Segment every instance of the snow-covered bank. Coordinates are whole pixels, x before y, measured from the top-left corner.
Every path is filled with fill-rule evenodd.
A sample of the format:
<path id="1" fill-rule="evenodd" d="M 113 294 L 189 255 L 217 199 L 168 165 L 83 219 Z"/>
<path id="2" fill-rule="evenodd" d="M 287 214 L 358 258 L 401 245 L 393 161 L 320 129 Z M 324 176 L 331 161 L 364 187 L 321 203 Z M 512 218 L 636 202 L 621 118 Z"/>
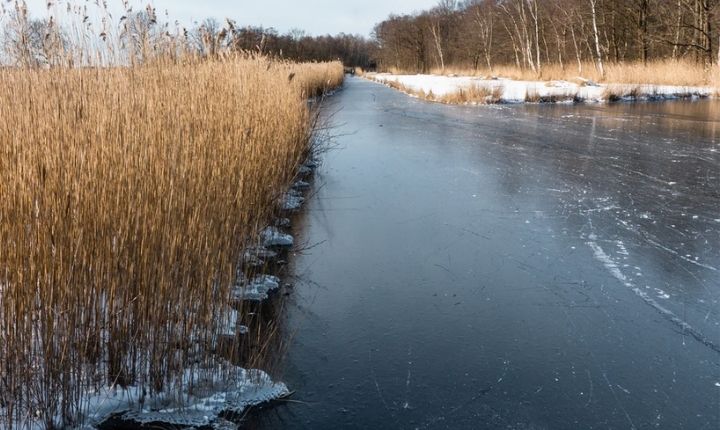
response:
<path id="1" fill-rule="evenodd" d="M 364 77 L 398 89 L 412 95 L 431 100 L 455 103 L 512 103 L 535 102 L 602 102 L 622 100 L 653 100 L 717 96 L 719 89 L 711 87 L 692 87 L 659 85 L 601 84 L 579 78 L 574 81 L 520 81 L 502 78 L 487 78 L 463 76 L 425 75 L 396 75 L 381 73 L 369 73 Z M 468 97 L 466 93 L 472 93 L 473 97 Z"/>
<path id="2" fill-rule="evenodd" d="M 246 369 L 219 361 L 209 365 L 187 368 L 176 383 L 166 386 L 165 390 L 149 395 L 147 386 L 135 385 L 125 387 L 107 385 L 85 391 L 79 394 L 78 404 L 81 409 L 74 418 L 75 424 L 63 425 L 67 417 L 56 416 L 52 425 L 58 428 L 88 430 L 99 428 L 222 428 L 227 415 L 240 415 L 251 407 L 287 397 L 292 393 L 284 383 L 273 381 L 266 372 L 256 369 Z M 0 429 L 19 428 L 31 430 L 46 430 L 50 424 L 35 417 L 28 416 L 21 422 L 16 422 L 10 428 L 6 422 L 0 423 Z"/>
<path id="3" fill-rule="evenodd" d="M 249 370 L 225 364 L 220 364 L 212 368 L 186 370 L 182 383 L 178 388 L 146 398 L 143 387 L 106 387 L 85 394 L 83 402 L 90 412 L 85 418 L 85 429 L 106 421 L 106 426 L 119 422 L 139 426 L 152 423 L 162 423 L 167 427 L 186 427 L 213 426 L 225 413 L 241 414 L 246 408 L 287 396 L 290 392 L 285 384 L 272 381 L 266 373 L 260 370 Z"/>
<path id="4" fill-rule="evenodd" d="M 72 392 L 74 410 L 62 410 L 63 397 L 51 399 L 41 411 L 15 414 L 0 388 L 0 430 L 19 428 L 34 430 L 61 428 L 81 430 L 127 428 L 225 429 L 237 427 L 240 418 L 248 408 L 291 395 L 288 387 L 282 382 L 274 381 L 268 373 L 255 367 L 263 361 L 238 358 L 238 350 L 255 348 L 253 342 L 262 342 L 264 348 L 275 335 L 274 329 L 266 328 L 267 320 L 257 316 L 259 307 L 282 296 L 275 293 L 290 284 L 281 284 L 282 267 L 287 264 L 288 251 L 294 243 L 291 218 L 301 208 L 311 187 L 312 175 L 320 163 L 311 155 L 299 168 L 292 184 L 278 199 L 271 225 L 260 231 L 253 246 L 246 247 L 238 264 L 235 282 L 228 291 L 217 284 L 218 291 L 229 296 L 219 304 L 210 324 L 184 333 L 181 347 L 192 351 L 187 360 L 179 353 L 167 362 L 178 367 L 175 376 L 162 380 L 162 389 L 153 381 L 135 377 L 126 383 L 104 380 L 105 372 L 90 366 L 79 373 L 84 385 Z M 6 288 L 0 281 L 0 301 Z M 202 354 L 210 354 L 210 360 L 202 360 Z M 139 360 L 145 359 L 141 353 L 136 353 Z M 250 363 L 249 368 L 240 367 Z"/>

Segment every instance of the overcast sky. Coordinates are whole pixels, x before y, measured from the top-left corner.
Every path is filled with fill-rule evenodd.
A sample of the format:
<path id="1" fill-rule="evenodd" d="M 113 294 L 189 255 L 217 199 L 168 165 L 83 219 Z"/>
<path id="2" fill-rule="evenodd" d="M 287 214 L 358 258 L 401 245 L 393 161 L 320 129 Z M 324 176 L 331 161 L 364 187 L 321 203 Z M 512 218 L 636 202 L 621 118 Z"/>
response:
<path id="1" fill-rule="evenodd" d="M 299 28 L 313 35 L 336 34 L 342 32 L 368 36 L 376 23 L 383 20 L 391 13 L 410 13 L 414 11 L 426 9 L 435 5 L 438 0 L 367 0 L 353 1 L 331 0 L 169 0 L 152 0 L 159 15 L 164 15 L 164 11 L 168 9 L 171 19 L 180 21 L 184 26 L 191 26 L 192 22 L 201 20 L 208 17 L 214 17 L 222 22 L 227 16 L 235 19 L 240 25 L 261 25 L 265 27 L 274 27 L 282 33 L 294 28 Z M 34 17 L 45 14 L 47 0 L 26 0 Z M 135 10 L 143 8 L 149 1 L 131 0 L 132 4 L 137 5 Z M 121 6 L 121 0 L 107 0 L 110 5 Z M 64 4 L 65 0 L 50 0 Z M 84 1 L 76 0 L 76 4 Z"/>

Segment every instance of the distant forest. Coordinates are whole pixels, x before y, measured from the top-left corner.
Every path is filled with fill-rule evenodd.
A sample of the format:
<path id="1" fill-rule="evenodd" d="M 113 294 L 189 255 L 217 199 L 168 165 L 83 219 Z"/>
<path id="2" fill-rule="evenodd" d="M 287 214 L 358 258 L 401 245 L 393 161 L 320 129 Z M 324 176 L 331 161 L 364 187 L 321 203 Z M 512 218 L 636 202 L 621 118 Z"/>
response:
<path id="1" fill-rule="evenodd" d="M 345 34 L 318 36 L 311 36 L 298 29 L 282 35 L 272 28 L 254 27 L 250 26 L 237 28 L 230 20 L 223 26 L 215 20 L 207 20 L 192 31 L 191 38 L 195 40 L 198 49 L 205 50 L 216 40 L 223 44 L 239 50 L 252 51 L 258 51 L 268 55 L 304 62 L 309 61 L 328 61 L 341 60 L 347 67 L 358 67 L 371 68 L 375 65 L 373 56 L 376 51 L 376 44 L 371 40 L 361 36 Z"/>
<path id="2" fill-rule="evenodd" d="M 412 72 L 444 71 L 448 69 L 492 69 L 498 66 L 510 66 L 540 74 L 545 66 L 582 69 L 584 64 L 591 64 L 601 71 L 606 63 L 644 63 L 662 60 L 684 60 L 707 66 L 718 63 L 720 56 L 720 0 L 441 0 L 433 9 L 401 15 L 392 15 L 376 25 L 370 37 L 345 34 L 333 36 L 310 36 L 298 30 L 282 34 L 272 28 L 237 26 L 231 19 L 222 23 L 211 18 L 182 31 L 184 43 L 203 55 L 212 55 L 227 48 L 256 52 L 297 61 L 326 61 L 340 59 L 347 67 Z M 0 45 L 7 58 L 16 58 L 21 63 L 41 65 L 51 63 L 45 54 L 50 44 L 63 44 L 64 36 L 56 30 L 51 19 L 29 20 L 24 10 L 17 10 L 0 35 Z M 128 15 L 123 27 L 131 27 L 146 40 L 160 39 L 171 31 L 167 25 L 159 27 L 153 7 Z"/>
<path id="3" fill-rule="evenodd" d="M 471 0 L 467 1 L 441 0 L 435 8 L 404 15 L 393 15 L 376 25 L 370 39 L 352 35 L 311 37 L 298 33 L 283 35 L 260 28 L 242 29 L 234 39 L 242 49 L 259 49 L 285 57 L 304 61 L 340 59 L 348 66 L 412 72 L 427 72 L 449 68 L 476 69 L 491 69 L 497 65 L 514 66 L 540 74 L 544 65 L 582 68 L 584 63 L 592 63 L 601 69 L 605 63 L 648 62 L 669 59 L 691 61 L 707 65 L 717 63 L 720 56 L 720 0 Z"/>
<path id="4" fill-rule="evenodd" d="M 643 62 L 672 59 L 690 60 L 709 65 L 715 63 L 720 55 L 720 0 L 482 0 L 466 1 L 442 0 L 434 9 L 415 14 L 392 16 L 374 27 L 375 50 L 372 55 L 381 68 L 392 68 L 405 71 L 426 72 L 434 68 L 443 69 L 449 66 L 468 68 L 492 68 L 496 65 L 512 65 L 539 73 L 545 64 L 572 65 L 590 61 L 602 68 L 604 62 Z"/>

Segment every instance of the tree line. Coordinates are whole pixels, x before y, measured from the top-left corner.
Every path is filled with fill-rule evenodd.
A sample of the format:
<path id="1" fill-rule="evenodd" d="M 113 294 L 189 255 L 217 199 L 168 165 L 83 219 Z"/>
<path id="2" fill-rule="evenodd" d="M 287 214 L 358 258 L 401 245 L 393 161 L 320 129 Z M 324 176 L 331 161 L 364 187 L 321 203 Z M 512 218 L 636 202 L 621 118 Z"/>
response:
<path id="1" fill-rule="evenodd" d="M 362 36 L 341 33 L 337 35 L 310 36 L 303 31 L 297 29 L 281 34 L 273 28 L 267 28 L 252 26 L 238 27 L 233 20 L 226 20 L 225 26 L 213 19 L 208 19 L 192 30 L 190 38 L 199 52 L 210 52 L 219 44 L 236 50 L 261 52 L 266 55 L 302 62 L 313 61 L 332 61 L 339 60 L 349 67 L 362 67 L 369 68 L 374 66 L 372 55 L 374 51 L 374 42 Z"/>
<path id="2" fill-rule="evenodd" d="M 417 72 L 454 67 L 492 70 L 495 65 L 512 65 L 541 75 L 544 66 L 549 64 L 578 68 L 581 73 L 585 63 L 592 62 L 602 74 L 606 62 L 646 62 L 663 59 L 690 60 L 709 66 L 718 62 L 720 55 L 720 0 L 471 0 L 467 1 L 441 0 L 435 8 L 417 13 L 391 16 L 375 26 L 373 34 L 376 44 L 374 56 L 380 68 Z"/>
<path id="3" fill-rule="evenodd" d="M 189 52 L 204 56 L 214 56 L 224 52 L 240 51 L 261 54 L 265 56 L 302 62 L 339 60 L 349 67 L 374 68 L 374 61 L 370 54 L 374 51 L 374 42 L 361 36 L 347 34 L 312 36 L 300 30 L 293 30 L 281 35 L 276 29 L 253 26 L 240 26 L 230 18 L 223 22 L 213 19 L 207 19 L 188 28 L 173 23 L 168 16 L 158 16 L 152 5 L 140 10 L 133 10 L 129 3 L 125 3 L 126 11 L 115 23 L 104 2 L 99 7 L 100 22 L 92 22 L 87 6 L 80 3 L 68 6 L 67 13 L 70 18 L 63 24 L 56 23 L 53 17 L 37 18 L 31 16 L 25 2 L 17 0 L 7 5 L 0 2 L 0 64 L 28 67 L 46 67 L 71 64 L 112 64 L 113 60 L 103 61 L 102 56 L 114 57 L 115 62 L 144 62 L 155 56 L 171 57 L 178 52 Z M 84 51 L 78 54 L 79 46 Z"/>
<path id="4" fill-rule="evenodd" d="M 272 28 L 239 26 L 229 18 L 224 23 L 210 18 L 189 28 L 170 25 L 170 18 L 161 23 L 152 7 L 137 11 L 128 10 L 116 30 L 122 45 L 114 49 L 128 52 L 134 60 L 140 61 L 158 51 L 171 53 L 180 46 L 202 55 L 213 55 L 230 50 L 257 52 L 269 56 L 298 61 L 322 61 L 341 60 L 346 66 L 425 73 L 435 69 L 444 70 L 449 67 L 478 70 L 510 65 L 542 75 L 543 67 L 557 64 L 563 69 L 575 67 L 580 75 L 590 63 L 603 74 L 606 63 L 647 62 L 666 59 L 692 61 L 707 67 L 720 62 L 720 0 L 441 0 L 435 8 L 410 14 L 392 15 L 375 26 L 371 38 L 348 34 L 312 36 L 296 29 L 283 34 Z M 2 5 L 0 41 L 4 61 L 27 66 L 46 66 L 58 63 L 69 35 L 51 19 L 32 19 L 23 3 L 15 1 L 14 8 Z M 84 23 L 87 18 L 86 8 L 77 8 L 78 20 Z M 95 37 L 103 39 L 112 31 L 103 29 Z"/>

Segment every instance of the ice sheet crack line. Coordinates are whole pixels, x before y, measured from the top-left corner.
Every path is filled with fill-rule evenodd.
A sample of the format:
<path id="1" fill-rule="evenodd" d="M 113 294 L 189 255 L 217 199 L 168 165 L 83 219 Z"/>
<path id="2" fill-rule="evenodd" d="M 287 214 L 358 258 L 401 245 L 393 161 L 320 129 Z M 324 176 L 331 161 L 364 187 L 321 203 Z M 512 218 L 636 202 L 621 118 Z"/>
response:
<path id="1" fill-rule="evenodd" d="M 600 247 L 596 241 L 596 236 L 592 233 L 587 244 L 593 250 L 595 258 L 602 263 L 611 274 L 626 287 L 632 291 L 646 303 L 652 307 L 668 320 L 683 330 L 683 332 L 689 334 L 698 341 L 714 351 L 720 354 L 720 346 L 708 338 L 688 323 L 677 316 L 670 310 L 663 306 L 650 296 L 644 291 L 634 285 L 622 272 L 619 267 L 605 251 Z"/>

